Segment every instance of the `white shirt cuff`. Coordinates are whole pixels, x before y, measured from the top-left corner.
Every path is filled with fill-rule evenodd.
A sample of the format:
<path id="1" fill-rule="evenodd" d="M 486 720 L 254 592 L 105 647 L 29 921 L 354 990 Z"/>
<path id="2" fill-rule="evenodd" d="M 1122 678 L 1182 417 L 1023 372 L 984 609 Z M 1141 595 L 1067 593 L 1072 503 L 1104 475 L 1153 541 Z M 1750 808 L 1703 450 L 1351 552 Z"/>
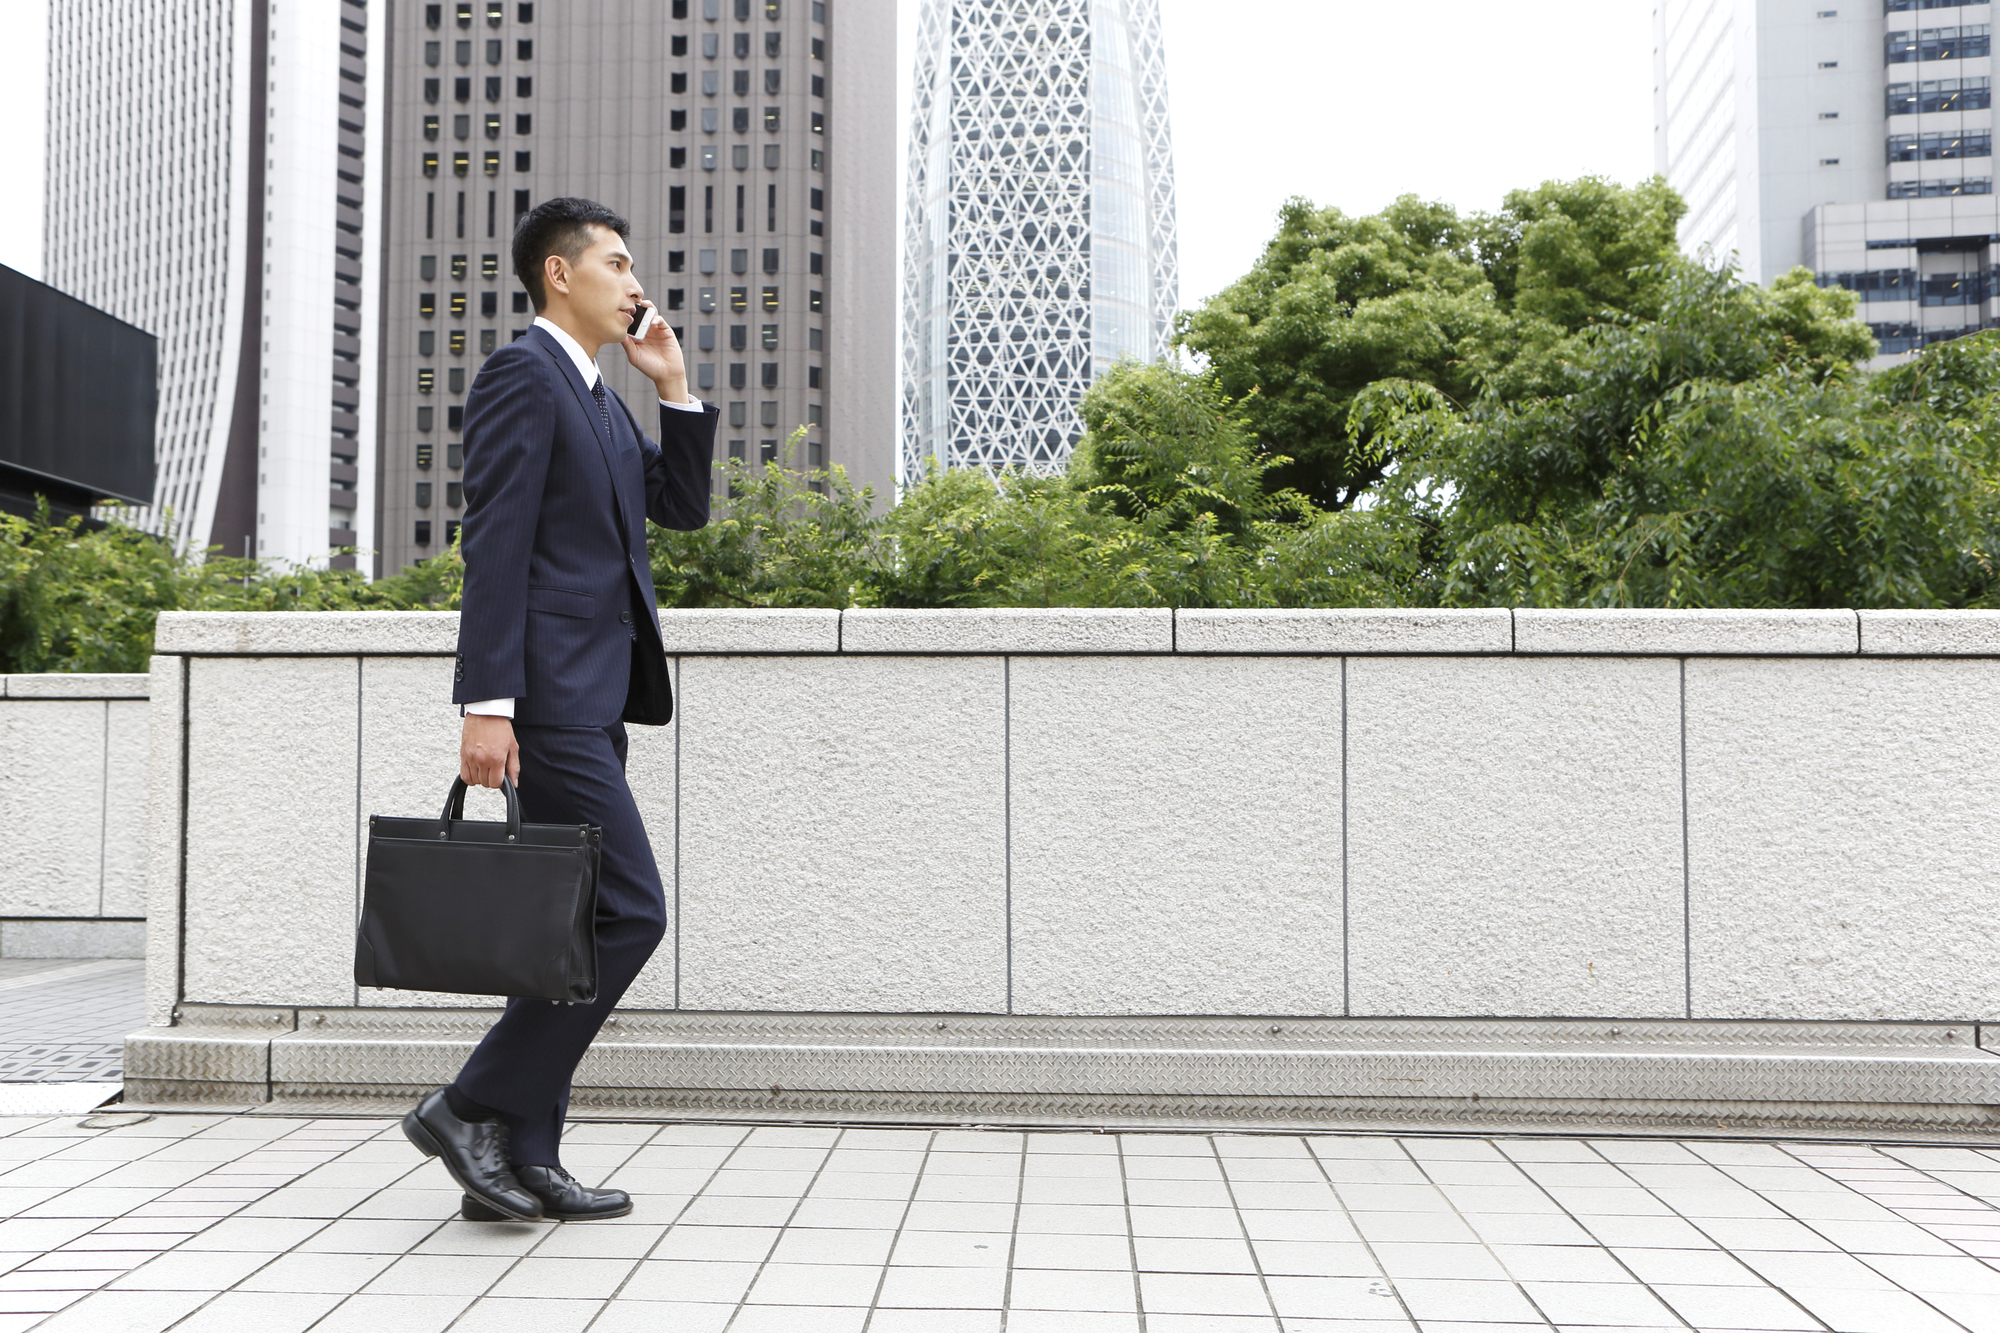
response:
<path id="1" fill-rule="evenodd" d="M 678 410 L 700 412 L 705 410 L 703 403 L 691 394 L 687 403 L 672 403 L 663 399 L 659 400 L 662 406 Z"/>
<path id="2" fill-rule="evenodd" d="M 515 699 L 507 698 L 467 704 L 464 710 L 470 715 L 496 716 L 511 719 L 515 716 Z"/>

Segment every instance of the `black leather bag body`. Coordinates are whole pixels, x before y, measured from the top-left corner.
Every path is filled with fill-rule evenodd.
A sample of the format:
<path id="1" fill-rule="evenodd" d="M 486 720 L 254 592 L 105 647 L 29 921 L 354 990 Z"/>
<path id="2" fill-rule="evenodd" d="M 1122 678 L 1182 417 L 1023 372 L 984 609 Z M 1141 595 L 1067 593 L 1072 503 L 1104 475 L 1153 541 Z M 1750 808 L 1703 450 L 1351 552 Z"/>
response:
<path id="1" fill-rule="evenodd" d="M 361 986 L 582 1002 L 594 1000 L 598 986 L 595 922 L 601 831 L 595 826 L 523 824 L 514 785 L 503 780 L 507 819 L 497 822 L 463 820 L 465 781 L 456 779 L 439 819 L 370 816 L 364 906 L 356 941 L 355 980 Z"/>

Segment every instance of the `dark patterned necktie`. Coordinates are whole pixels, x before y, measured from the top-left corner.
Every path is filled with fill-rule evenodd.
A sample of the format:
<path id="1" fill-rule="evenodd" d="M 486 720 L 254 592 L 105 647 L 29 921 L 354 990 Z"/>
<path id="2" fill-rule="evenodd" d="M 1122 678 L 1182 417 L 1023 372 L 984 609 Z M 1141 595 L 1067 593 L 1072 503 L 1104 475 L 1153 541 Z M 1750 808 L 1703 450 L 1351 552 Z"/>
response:
<path id="1" fill-rule="evenodd" d="M 592 385 L 591 392 L 597 406 L 605 429 L 607 443 L 615 440 L 612 430 L 608 409 L 607 397 L 602 376 Z"/>

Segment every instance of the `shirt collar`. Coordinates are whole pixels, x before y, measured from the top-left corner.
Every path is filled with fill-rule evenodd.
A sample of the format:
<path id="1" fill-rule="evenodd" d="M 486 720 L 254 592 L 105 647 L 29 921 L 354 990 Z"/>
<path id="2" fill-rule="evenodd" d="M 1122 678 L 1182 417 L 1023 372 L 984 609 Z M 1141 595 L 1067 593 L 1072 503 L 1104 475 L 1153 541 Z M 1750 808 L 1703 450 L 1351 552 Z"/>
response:
<path id="1" fill-rule="evenodd" d="M 570 358 L 585 382 L 586 388 L 594 388 L 599 378 L 599 368 L 592 357 L 587 355 L 581 345 L 557 325 L 545 317 L 537 316 L 533 321 L 534 326 L 541 328 L 551 335 Z"/>

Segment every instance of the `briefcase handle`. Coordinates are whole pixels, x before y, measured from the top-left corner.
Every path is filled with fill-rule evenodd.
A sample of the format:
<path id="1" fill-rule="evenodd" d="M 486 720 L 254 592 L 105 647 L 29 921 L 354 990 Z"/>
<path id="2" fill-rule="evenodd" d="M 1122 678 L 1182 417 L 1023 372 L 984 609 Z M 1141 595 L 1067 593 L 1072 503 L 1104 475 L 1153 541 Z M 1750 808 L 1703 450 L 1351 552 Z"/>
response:
<path id="1" fill-rule="evenodd" d="M 452 821 L 463 819 L 463 807 L 468 785 L 462 776 L 454 781 L 441 816 L 442 831 L 440 836 L 448 838 Z M 502 791 L 506 805 L 507 841 L 518 841 L 521 823 L 518 795 L 511 779 L 503 774 Z"/>

